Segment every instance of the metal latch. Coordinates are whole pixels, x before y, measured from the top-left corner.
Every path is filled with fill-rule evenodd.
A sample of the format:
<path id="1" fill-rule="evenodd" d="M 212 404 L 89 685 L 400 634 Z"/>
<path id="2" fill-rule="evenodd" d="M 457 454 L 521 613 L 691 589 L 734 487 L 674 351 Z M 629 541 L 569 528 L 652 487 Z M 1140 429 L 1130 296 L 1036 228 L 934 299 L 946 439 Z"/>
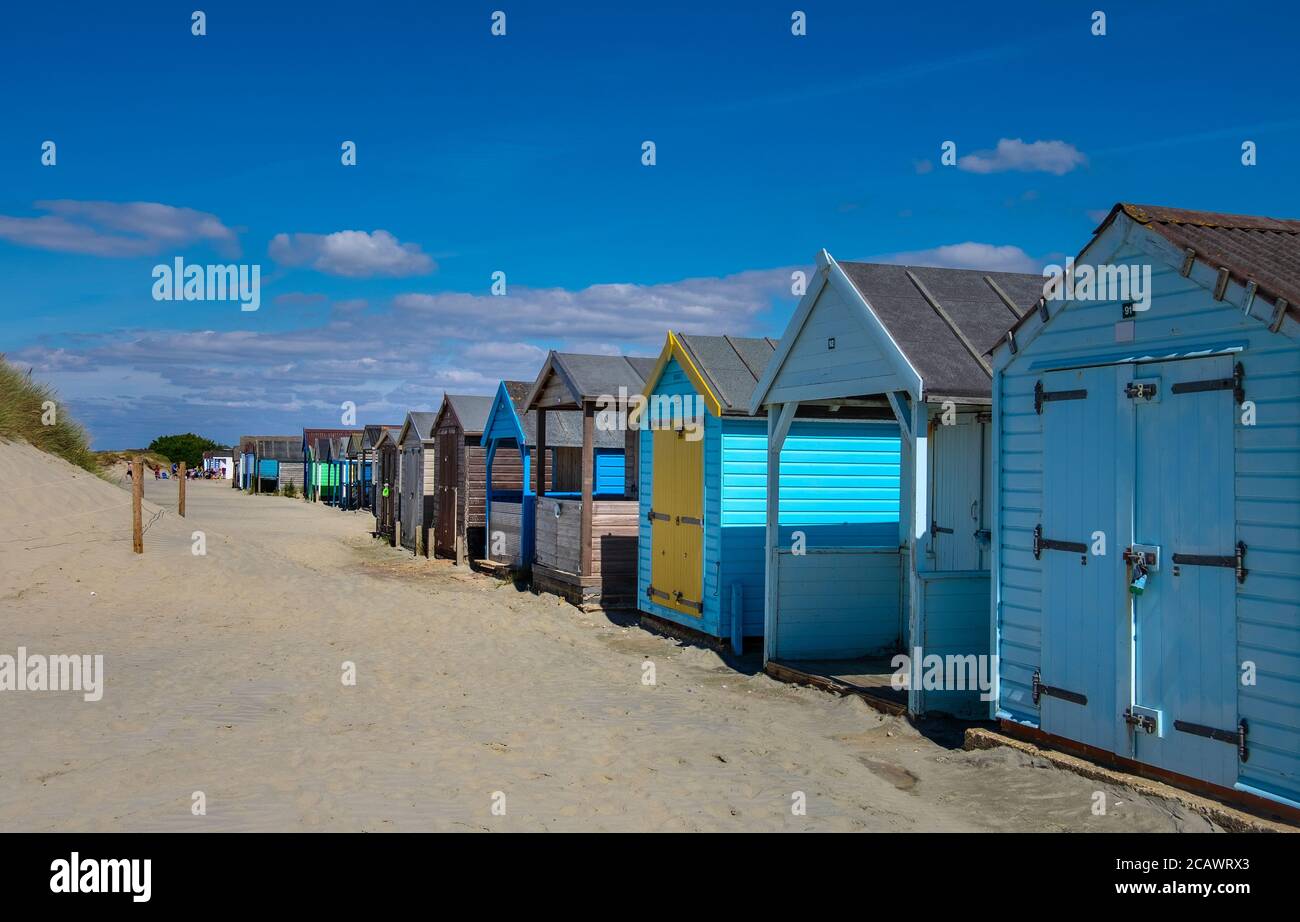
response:
<path id="1" fill-rule="evenodd" d="M 1153 382 L 1147 382 L 1133 381 L 1127 383 L 1125 387 L 1125 395 L 1130 399 L 1152 400 L 1158 392 L 1158 385 Z"/>
<path id="2" fill-rule="evenodd" d="M 1149 734 L 1159 734 L 1159 712 L 1150 709 L 1134 706 L 1125 709 L 1123 716 L 1125 723 L 1132 727 L 1143 731 Z"/>

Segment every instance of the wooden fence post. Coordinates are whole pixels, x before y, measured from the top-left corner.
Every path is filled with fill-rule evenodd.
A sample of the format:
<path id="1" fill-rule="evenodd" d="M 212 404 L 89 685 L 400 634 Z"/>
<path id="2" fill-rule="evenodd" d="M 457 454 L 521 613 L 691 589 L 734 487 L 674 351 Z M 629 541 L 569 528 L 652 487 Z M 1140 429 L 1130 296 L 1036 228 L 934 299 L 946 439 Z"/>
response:
<path id="1" fill-rule="evenodd" d="M 132 474 L 133 478 L 132 491 L 133 523 L 133 551 L 137 554 L 143 554 L 143 532 L 142 509 L 144 468 L 143 459 L 137 457 L 132 463 Z"/>
<path id="2" fill-rule="evenodd" d="M 179 517 L 185 517 L 187 466 L 183 460 L 179 466 L 179 490 L 178 513 Z"/>

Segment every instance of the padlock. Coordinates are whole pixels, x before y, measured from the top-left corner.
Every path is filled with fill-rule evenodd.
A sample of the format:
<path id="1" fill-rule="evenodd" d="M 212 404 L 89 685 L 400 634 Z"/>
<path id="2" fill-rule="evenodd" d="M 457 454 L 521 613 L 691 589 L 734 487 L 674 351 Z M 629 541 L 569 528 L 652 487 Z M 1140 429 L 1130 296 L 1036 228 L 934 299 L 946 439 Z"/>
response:
<path id="1" fill-rule="evenodd" d="M 1148 575 L 1148 570 L 1146 564 L 1140 560 L 1134 562 L 1133 567 L 1133 576 L 1129 588 L 1130 593 L 1136 597 L 1144 593 Z"/>

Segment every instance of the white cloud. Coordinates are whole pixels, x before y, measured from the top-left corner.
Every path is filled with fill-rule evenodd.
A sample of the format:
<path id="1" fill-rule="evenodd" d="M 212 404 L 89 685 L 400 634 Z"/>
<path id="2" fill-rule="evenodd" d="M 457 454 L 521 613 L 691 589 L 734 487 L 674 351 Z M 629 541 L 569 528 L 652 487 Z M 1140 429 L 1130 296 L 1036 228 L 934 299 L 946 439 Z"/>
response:
<path id="1" fill-rule="evenodd" d="M 1010 171 L 1029 172 L 1045 172 L 1057 175 L 1062 175 L 1087 162 L 1086 156 L 1071 144 L 1060 140 L 1025 142 L 1021 139 L 999 139 L 995 151 L 981 151 L 958 158 L 958 168 L 970 172 L 986 174 Z"/>
<path id="2" fill-rule="evenodd" d="M 0 238 L 21 245 L 49 250 L 112 257 L 133 257 L 158 254 L 165 249 L 176 249 L 198 243 L 209 243 L 224 255 L 239 255 L 239 245 L 236 233 L 215 216 L 209 213 L 152 202 L 126 202 L 47 200 L 35 202 L 35 207 L 49 213 L 35 217 L 0 216 Z"/>
<path id="3" fill-rule="evenodd" d="M 260 316 L 298 319 L 293 329 L 193 330 L 134 329 L 76 336 L 68 343 L 33 345 L 10 356 L 64 390 L 74 411 L 105 448 L 145 444 L 160 433 L 193 430 L 226 442 L 250 431 L 292 431 L 336 421 L 341 401 L 356 402 L 362 422 L 400 422 L 409 409 L 437 408 L 442 392 L 492 394 L 500 379 L 533 380 L 549 350 L 657 355 L 668 329 L 712 334 L 759 335 L 780 330 L 756 327 L 778 301 L 791 306 L 790 267 L 648 285 L 606 283 L 575 291 L 512 286 L 509 297 L 448 292 L 403 295 L 386 304 L 339 301 L 316 304 L 312 297 L 264 303 Z M 314 313 L 305 319 L 298 300 L 311 300 Z"/>
<path id="4" fill-rule="evenodd" d="M 269 244 L 269 256 L 280 264 L 291 266 L 306 266 L 328 274 L 357 278 L 377 277 L 401 277 L 426 274 L 435 271 L 436 263 L 416 244 L 402 243 L 384 229 L 371 232 L 346 230 L 325 235 L 305 233 L 278 233 Z"/>
<path id="5" fill-rule="evenodd" d="M 949 268 L 976 269 L 999 272 L 1039 273 L 1042 263 L 1031 257 L 1020 248 L 1012 245 L 997 245 L 975 242 L 965 242 L 924 250 L 896 253 L 881 257 L 876 261 L 895 264 Z"/>

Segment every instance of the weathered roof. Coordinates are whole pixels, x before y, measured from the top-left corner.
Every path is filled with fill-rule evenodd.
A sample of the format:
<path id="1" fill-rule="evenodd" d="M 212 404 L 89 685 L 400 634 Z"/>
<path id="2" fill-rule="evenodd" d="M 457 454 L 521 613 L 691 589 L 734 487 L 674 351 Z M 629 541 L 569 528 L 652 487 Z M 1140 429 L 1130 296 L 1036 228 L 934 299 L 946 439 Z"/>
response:
<path id="1" fill-rule="evenodd" d="M 984 354 L 1041 298 L 1045 279 L 1041 275 L 974 270 L 851 262 L 837 263 L 879 320 L 905 357 L 921 377 L 926 395 L 961 397 L 988 397 L 991 393 L 991 374 Z M 999 290 L 1015 305 L 1015 309 L 1004 301 Z"/>
<path id="2" fill-rule="evenodd" d="M 1100 234 L 1121 211 L 1134 221 L 1155 231 L 1180 248 L 1194 250 L 1197 258 L 1214 268 L 1226 267 L 1233 278 L 1243 285 L 1252 280 L 1258 284 L 1257 297 L 1262 296 L 1274 304 L 1278 297 L 1286 299 L 1293 311 L 1300 311 L 1300 220 L 1229 214 L 1126 203 L 1117 203 L 1095 233 Z"/>
<path id="3" fill-rule="evenodd" d="M 559 375 L 574 404 L 580 405 L 606 395 L 617 396 L 622 387 L 629 394 L 639 393 L 657 361 L 651 357 L 592 354 L 562 353 L 551 351 L 541 372 L 533 385 L 525 405 L 532 407 L 551 373 Z"/>
<path id="4" fill-rule="evenodd" d="M 377 445 L 382 434 L 386 431 L 400 431 L 402 425 L 377 424 L 364 426 L 364 435 L 362 444 L 362 448 L 367 449 L 373 448 Z"/>
<path id="5" fill-rule="evenodd" d="M 450 406 L 466 435 L 476 435 L 482 433 L 493 402 L 493 397 L 474 395 L 458 395 L 446 394 L 444 398 L 444 407 Z"/>
<path id="6" fill-rule="evenodd" d="M 262 460 L 301 461 L 303 451 L 303 437 L 298 435 L 247 435 L 240 439 L 240 452 L 256 454 Z"/>
<path id="7" fill-rule="evenodd" d="M 303 430 L 302 445 L 304 450 L 310 448 L 316 458 L 320 456 L 319 447 L 323 440 L 327 439 L 350 436 L 352 432 L 361 430 L 340 429 L 308 428 Z"/>
<path id="8" fill-rule="evenodd" d="M 399 441 L 410 431 L 414 432 L 416 438 L 422 441 L 430 441 L 433 437 L 433 429 L 438 413 L 429 411 L 409 411 L 400 432 Z"/>
<path id="9" fill-rule="evenodd" d="M 580 410 L 547 411 L 547 446 L 553 448 L 582 447 L 582 416 Z M 523 430 L 526 447 L 534 447 L 537 443 L 537 411 L 523 411 L 529 392 L 533 386 L 531 382 L 513 381 L 503 381 L 502 386 L 506 389 Z M 623 432 L 596 427 L 594 431 L 594 448 L 625 449 L 625 444 Z"/>
<path id="10" fill-rule="evenodd" d="M 775 340 L 764 338 L 678 334 L 675 339 L 683 346 L 718 398 L 723 414 L 747 415 L 751 396 L 775 350 L 777 344 Z"/>
<path id="11" fill-rule="evenodd" d="M 1280 297 L 1288 302 L 1288 314 L 1300 320 L 1300 220 L 1199 211 L 1120 202 L 1115 205 L 1094 231 L 1092 237 L 1079 252 L 1080 257 L 1120 214 L 1160 235 L 1180 249 L 1191 249 L 1198 260 L 1215 269 L 1226 267 L 1233 279 L 1244 285 L 1253 279 L 1258 287 L 1255 296 L 1275 305 Z M 1010 328 L 1016 333 L 1030 317 L 1027 313 Z M 990 350 L 1005 342 L 1001 337 Z"/>

